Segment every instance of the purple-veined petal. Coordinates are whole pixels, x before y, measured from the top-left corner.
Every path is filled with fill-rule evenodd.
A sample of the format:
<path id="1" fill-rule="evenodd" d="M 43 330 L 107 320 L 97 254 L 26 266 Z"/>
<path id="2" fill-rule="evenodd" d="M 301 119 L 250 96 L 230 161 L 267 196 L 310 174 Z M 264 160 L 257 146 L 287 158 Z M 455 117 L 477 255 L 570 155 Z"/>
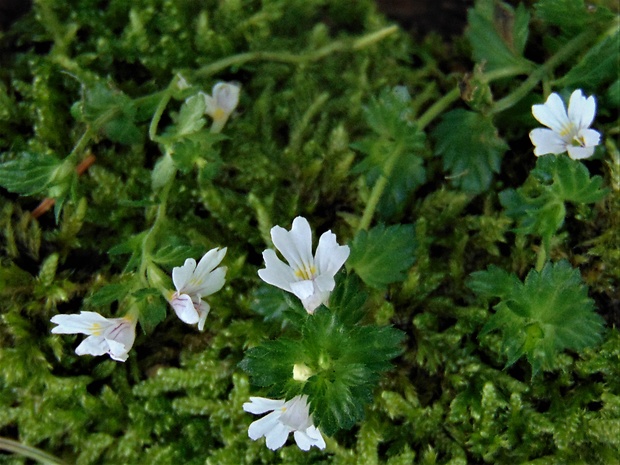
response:
<path id="1" fill-rule="evenodd" d="M 199 316 L 194 306 L 194 304 L 190 296 L 186 294 L 182 294 L 174 297 L 170 302 L 170 303 L 178 317 L 184 322 L 188 324 L 194 324 L 199 322 Z"/>

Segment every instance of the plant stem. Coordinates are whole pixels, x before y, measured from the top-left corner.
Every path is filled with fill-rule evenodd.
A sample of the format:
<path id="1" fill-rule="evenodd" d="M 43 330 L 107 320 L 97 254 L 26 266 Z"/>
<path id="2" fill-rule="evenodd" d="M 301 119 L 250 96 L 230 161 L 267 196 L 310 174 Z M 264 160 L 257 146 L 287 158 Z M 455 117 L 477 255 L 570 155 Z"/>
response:
<path id="1" fill-rule="evenodd" d="M 489 112 L 491 115 L 499 113 L 513 106 L 528 94 L 545 76 L 549 74 L 558 66 L 576 53 L 593 40 L 596 35 L 596 30 L 588 29 L 571 40 L 561 49 L 545 63 L 535 70 L 530 75 L 520 86 L 507 96 L 496 102 Z"/>
<path id="2" fill-rule="evenodd" d="M 62 461 L 54 456 L 34 447 L 24 445 L 19 442 L 5 438 L 0 438 L 0 449 L 10 452 L 35 460 L 40 463 L 46 465 L 65 465 L 65 462 Z"/>
<path id="3" fill-rule="evenodd" d="M 314 51 L 298 54 L 283 52 L 260 51 L 243 53 L 227 57 L 203 67 L 193 73 L 195 77 L 204 78 L 217 73 L 222 70 L 232 66 L 240 66 L 248 62 L 255 61 L 271 61 L 295 64 L 317 61 L 336 52 L 353 51 L 362 49 L 380 41 L 398 31 L 398 26 L 389 26 L 373 33 L 361 37 L 353 41 L 349 40 L 343 40 L 335 41 Z"/>
<path id="4" fill-rule="evenodd" d="M 368 201 L 357 229 L 358 231 L 367 230 L 370 225 L 371 221 L 380 199 L 387 184 L 390 176 L 399 158 L 403 151 L 402 145 L 399 144 L 389 156 L 383 168 L 383 172 L 382 173 L 376 182 L 371 193 Z"/>
<path id="5" fill-rule="evenodd" d="M 420 131 L 421 131 L 431 122 L 444 111 L 454 102 L 460 98 L 460 90 L 456 87 L 438 100 L 430 107 L 417 119 L 416 124 Z"/>

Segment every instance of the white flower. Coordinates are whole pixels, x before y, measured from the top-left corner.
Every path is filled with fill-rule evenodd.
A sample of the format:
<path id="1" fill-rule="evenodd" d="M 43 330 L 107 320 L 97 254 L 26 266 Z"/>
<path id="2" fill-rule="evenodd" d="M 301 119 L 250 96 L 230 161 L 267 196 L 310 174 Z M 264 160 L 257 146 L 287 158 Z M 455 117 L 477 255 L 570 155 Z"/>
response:
<path id="1" fill-rule="evenodd" d="M 290 265 L 286 265 L 278 258 L 274 250 L 269 249 L 262 252 L 266 267 L 257 272 L 263 281 L 294 294 L 300 299 L 307 312 L 311 314 L 322 304 L 326 304 L 330 294 L 335 286 L 334 276 L 343 265 L 350 253 L 350 247 L 338 245 L 335 234 L 330 231 L 321 234 L 315 256 L 312 256 L 312 233 L 308 221 L 302 217 L 296 217 L 293 222 L 292 228 L 290 232 L 279 226 L 271 228 L 271 235 L 273 243 Z"/>
<path id="2" fill-rule="evenodd" d="M 85 334 L 89 335 L 75 350 L 76 354 L 81 355 L 89 354 L 96 356 L 108 353 L 112 359 L 125 362 L 128 356 L 128 351 L 132 348 L 135 338 L 136 318 L 129 314 L 121 318 L 106 318 L 95 312 L 81 311 L 80 314 L 62 315 L 56 315 L 51 318 L 51 322 L 57 324 L 51 332 L 55 334 Z"/>
<path id="3" fill-rule="evenodd" d="M 198 324 L 198 329 L 202 331 L 210 308 L 209 304 L 201 299 L 220 290 L 225 282 L 226 267 L 217 267 L 225 256 L 227 249 L 214 248 L 206 253 L 197 265 L 195 259 L 187 258 L 183 266 L 173 268 L 172 277 L 176 292 L 171 293 L 168 299 L 171 305 L 180 319 L 187 324 Z"/>
<path id="4" fill-rule="evenodd" d="M 312 445 L 320 449 L 324 449 L 326 445 L 319 429 L 314 426 L 307 402 L 308 395 L 303 395 L 295 397 L 288 401 L 271 399 L 259 397 L 250 397 L 250 401 L 243 404 L 244 411 L 255 414 L 260 414 L 270 411 L 272 412 L 251 424 L 248 431 L 249 438 L 256 440 L 265 435 L 267 447 L 273 451 L 284 445 L 290 433 L 294 432 L 294 438 L 299 448 L 305 451 L 309 450 Z"/>
<path id="5" fill-rule="evenodd" d="M 532 112 L 536 120 L 551 129 L 538 128 L 531 131 L 529 135 L 532 142 L 535 146 L 534 153 L 537 156 L 548 154 L 560 154 L 567 151 L 570 158 L 577 160 L 590 157 L 594 151 L 594 147 L 600 143 L 600 133 L 589 128 L 595 116 L 596 106 L 594 96 L 585 98 L 581 90 L 577 89 L 571 95 L 567 112 L 563 102 L 559 95 L 555 93 L 550 94 L 545 103 L 532 106 Z"/>
<path id="6" fill-rule="evenodd" d="M 215 84 L 212 90 L 212 96 L 201 92 L 205 100 L 205 113 L 213 118 L 211 132 L 219 133 L 238 104 L 240 90 L 240 86 L 230 83 L 225 83 L 222 82 Z"/>

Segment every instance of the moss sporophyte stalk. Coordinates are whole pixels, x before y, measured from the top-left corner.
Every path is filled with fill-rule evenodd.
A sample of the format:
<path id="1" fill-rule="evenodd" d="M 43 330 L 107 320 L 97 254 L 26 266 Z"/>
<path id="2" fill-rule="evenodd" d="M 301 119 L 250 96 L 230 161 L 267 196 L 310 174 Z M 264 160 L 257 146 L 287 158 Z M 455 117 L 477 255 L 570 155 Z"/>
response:
<path id="1" fill-rule="evenodd" d="M 467 13 L 467 28 L 451 37 L 409 35 L 382 15 L 373 1 L 303 0 L 192 2 L 174 0 L 92 1 L 38 0 L 30 12 L 0 33 L 0 444 L 6 463 L 147 464 L 332 464 L 617 463 L 620 414 L 620 337 L 617 311 L 620 262 L 617 126 L 620 18 L 610 2 L 476 0 Z"/>

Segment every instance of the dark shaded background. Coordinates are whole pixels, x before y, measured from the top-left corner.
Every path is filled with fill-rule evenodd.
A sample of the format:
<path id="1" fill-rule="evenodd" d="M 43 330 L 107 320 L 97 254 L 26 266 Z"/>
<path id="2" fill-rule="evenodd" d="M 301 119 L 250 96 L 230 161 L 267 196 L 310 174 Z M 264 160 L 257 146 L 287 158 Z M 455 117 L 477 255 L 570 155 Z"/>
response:
<path id="1" fill-rule="evenodd" d="M 433 31 L 447 37 L 461 34 L 466 22 L 466 9 L 473 4 L 473 0 L 376 0 L 380 10 L 389 18 L 400 23 L 404 29 L 415 35 L 421 36 Z M 27 12 L 33 0 L 0 0 L 0 28 L 5 29 L 17 18 Z"/>

